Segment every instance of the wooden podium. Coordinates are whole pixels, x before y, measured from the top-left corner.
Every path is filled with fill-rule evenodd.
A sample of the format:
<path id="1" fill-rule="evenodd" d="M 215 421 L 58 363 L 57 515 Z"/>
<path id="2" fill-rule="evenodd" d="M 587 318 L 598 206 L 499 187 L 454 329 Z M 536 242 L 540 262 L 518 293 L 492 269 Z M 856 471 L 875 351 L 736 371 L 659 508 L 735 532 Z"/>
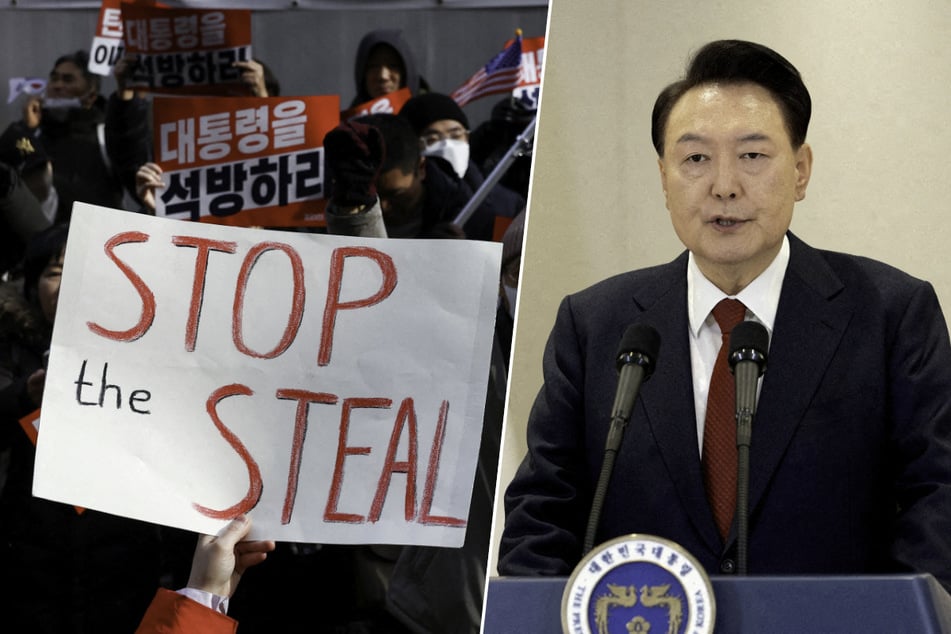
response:
<path id="1" fill-rule="evenodd" d="M 951 597 L 930 574 L 895 576 L 829 576 L 789 577 L 755 576 L 739 577 L 711 576 L 716 606 L 715 633 L 720 634 L 849 633 L 876 633 L 951 634 Z M 483 634 L 556 634 L 561 632 L 561 599 L 567 578 L 517 577 L 495 577 L 490 579 L 487 592 Z"/>

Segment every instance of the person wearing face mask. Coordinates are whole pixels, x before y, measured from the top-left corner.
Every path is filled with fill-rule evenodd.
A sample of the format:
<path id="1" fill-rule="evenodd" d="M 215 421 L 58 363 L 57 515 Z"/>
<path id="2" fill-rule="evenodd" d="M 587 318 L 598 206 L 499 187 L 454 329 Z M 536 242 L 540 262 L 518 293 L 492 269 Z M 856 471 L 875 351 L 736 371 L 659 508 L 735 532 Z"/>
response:
<path id="1" fill-rule="evenodd" d="M 421 151 L 430 163 L 462 181 L 474 193 L 482 186 L 485 177 L 470 156 L 468 118 L 452 98 L 445 94 L 430 92 L 410 99 L 401 109 L 399 115 L 410 122 L 420 140 Z M 490 240 L 494 237 L 495 217 L 512 218 L 525 208 L 525 201 L 520 195 L 500 184 L 495 184 L 464 226 L 467 236 L 476 239 Z"/>
<path id="2" fill-rule="evenodd" d="M 59 198 L 55 220 L 60 223 L 69 220 L 73 201 L 81 201 L 118 209 L 123 208 L 124 191 L 134 195 L 135 169 L 147 160 L 148 144 L 148 103 L 123 87 L 121 75 L 117 75 L 119 90 L 107 100 L 100 93 L 100 78 L 88 70 L 88 54 L 81 50 L 60 57 L 54 62 L 43 98 L 30 99 L 24 106 L 22 121 L 12 124 L 28 131 L 34 139 L 41 139 L 53 167 L 53 186 Z"/>
<path id="3" fill-rule="evenodd" d="M 410 238 L 473 238 L 452 222 L 473 194 L 462 181 L 439 168 L 428 166 L 426 157 L 421 156 L 418 140 L 407 120 L 396 115 L 376 114 L 357 118 L 343 123 L 324 137 L 325 160 L 331 185 L 331 199 L 327 209 L 328 229 L 330 233 L 371 237 Z"/>

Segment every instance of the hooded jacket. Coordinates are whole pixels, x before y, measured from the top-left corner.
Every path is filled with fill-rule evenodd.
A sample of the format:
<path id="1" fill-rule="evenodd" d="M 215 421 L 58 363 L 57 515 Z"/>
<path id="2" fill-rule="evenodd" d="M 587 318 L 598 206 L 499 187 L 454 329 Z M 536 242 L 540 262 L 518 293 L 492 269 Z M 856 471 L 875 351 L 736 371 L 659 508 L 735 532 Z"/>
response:
<path id="1" fill-rule="evenodd" d="M 364 103 L 372 99 L 365 86 L 365 75 L 367 62 L 371 52 L 376 46 L 383 44 L 388 45 L 395 50 L 402 60 L 404 68 L 404 76 L 401 82 L 401 87 L 408 87 L 413 95 L 418 95 L 421 83 L 416 61 L 407 43 L 402 36 L 402 31 L 398 29 L 380 29 L 369 32 L 362 38 L 357 51 L 354 69 L 356 96 L 351 103 L 351 107 Z"/>

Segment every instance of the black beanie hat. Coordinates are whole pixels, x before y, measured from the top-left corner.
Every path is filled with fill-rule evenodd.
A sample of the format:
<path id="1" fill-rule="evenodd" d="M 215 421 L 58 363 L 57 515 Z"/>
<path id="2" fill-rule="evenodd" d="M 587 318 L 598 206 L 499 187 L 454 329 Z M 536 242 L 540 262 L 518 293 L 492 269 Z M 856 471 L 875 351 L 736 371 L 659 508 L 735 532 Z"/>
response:
<path id="1" fill-rule="evenodd" d="M 417 135 L 421 134 L 423 130 L 433 122 L 448 119 L 458 121 L 464 128 L 469 129 L 468 119 L 462 110 L 452 98 L 440 93 L 429 92 L 413 97 L 407 101 L 400 110 L 399 115 L 407 119 L 413 127 Z"/>

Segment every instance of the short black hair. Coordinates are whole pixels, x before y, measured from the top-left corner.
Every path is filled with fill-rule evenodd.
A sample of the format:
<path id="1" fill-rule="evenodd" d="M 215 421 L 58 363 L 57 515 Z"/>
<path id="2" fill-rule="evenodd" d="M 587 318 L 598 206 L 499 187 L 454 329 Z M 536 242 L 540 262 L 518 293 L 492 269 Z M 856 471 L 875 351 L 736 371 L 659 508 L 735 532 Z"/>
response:
<path id="1" fill-rule="evenodd" d="M 405 118 L 391 114 L 373 114 L 357 117 L 354 121 L 375 127 L 379 130 L 383 138 L 385 149 L 385 157 L 380 170 L 381 174 L 398 167 L 403 174 L 412 173 L 418 167 L 420 156 L 419 140 L 410 123 Z"/>
<path id="2" fill-rule="evenodd" d="M 70 62 L 79 68 L 83 76 L 92 89 L 97 93 L 99 92 L 101 87 L 100 76 L 90 71 L 88 67 L 89 63 L 89 53 L 81 49 L 71 53 L 62 55 L 53 63 L 53 69 L 65 62 Z"/>
<path id="3" fill-rule="evenodd" d="M 68 234 L 68 224 L 63 223 L 50 226 L 31 238 L 26 247 L 23 259 L 23 291 L 28 300 L 35 303 L 37 299 L 38 285 L 40 277 L 47 265 L 64 251 Z"/>
<path id="4" fill-rule="evenodd" d="M 657 97 L 653 110 L 651 131 L 653 144 L 659 156 L 663 156 L 666 125 L 673 107 L 686 92 L 700 85 L 719 83 L 731 84 L 750 83 L 756 84 L 768 90 L 779 105 L 792 146 L 797 149 L 805 142 L 811 111 L 811 98 L 798 70 L 785 58 L 768 47 L 756 43 L 739 40 L 718 40 L 704 45 L 693 57 L 689 64 L 684 78 L 667 86 Z"/>

